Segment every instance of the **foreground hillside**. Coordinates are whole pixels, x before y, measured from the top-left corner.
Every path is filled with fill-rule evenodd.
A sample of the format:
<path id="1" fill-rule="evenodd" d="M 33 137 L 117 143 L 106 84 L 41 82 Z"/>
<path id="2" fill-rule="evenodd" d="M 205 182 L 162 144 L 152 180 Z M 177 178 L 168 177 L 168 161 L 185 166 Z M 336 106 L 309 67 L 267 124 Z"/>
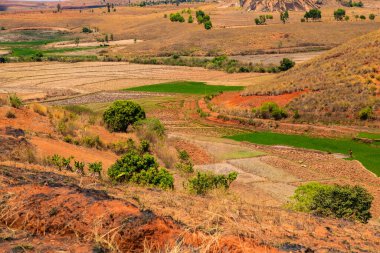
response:
<path id="1" fill-rule="evenodd" d="M 165 126 L 163 139 L 157 139 L 157 128 L 144 132 L 132 126 L 127 132 L 108 132 L 101 118 L 102 113 L 111 103 L 100 99 L 99 94 L 113 102 L 116 92 L 104 92 L 54 101 L 55 106 L 32 104 L 15 108 L 5 104 L 0 107 L 0 140 L 3 146 L 0 152 L 0 228 L 1 236 L 0 247 L 7 252 L 13 252 L 20 248 L 41 251 L 49 249 L 66 250 L 82 249 L 76 252 L 108 252 L 156 252 L 160 249 L 164 252 L 191 252 L 194 248 L 200 252 L 274 252 L 281 251 L 304 252 L 348 251 L 375 252 L 378 244 L 380 205 L 379 178 L 368 171 L 357 161 L 345 160 L 335 154 L 276 146 L 270 147 L 229 140 L 220 137 L 242 132 L 232 128 L 206 123 L 198 116 L 196 102 L 201 97 L 194 95 L 139 93 L 139 97 L 131 98 L 145 108 L 148 119 L 159 118 Z M 290 211 L 285 205 L 297 187 L 313 180 L 327 184 L 359 185 L 367 190 L 374 198 L 370 211 L 372 216 L 367 223 L 330 217 L 323 217 L 298 211 Z M 164 189 L 150 185 L 114 181 L 110 178 L 109 169 L 130 148 L 128 143 L 138 143 L 149 138 L 151 147 L 150 153 L 162 167 L 166 167 L 174 178 L 174 189 Z M 200 196 L 188 191 L 188 180 L 194 177 L 198 171 L 202 172 L 211 171 L 220 176 L 233 171 L 238 172 L 238 176 L 229 189 L 219 189 Z M 187 152 L 194 165 L 194 172 L 187 171 L 178 165 L 177 150 Z M 100 161 L 104 165 L 99 177 L 92 170 L 90 165 Z M 70 165 L 57 164 L 53 157 L 69 159 Z M 86 162 L 83 172 L 79 171 L 75 161 Z M 131 96 L 132 92 L 124 92 L 125 96 Z M 66 105 L 81 103 L 85 106 Z M 119 100 L 122 92 L 118 91 Z"/>
<path id="2" fill-rule="evenodd" d="M 302 95 L 292 100 L 288 105 L 288 107 L 298 111 L 304 119 L 310 119 L 327 121 L 331 122 L 356 120 L 360 111 L 364 108 L 370 108 L 373 112 L 372 118 L 378 117 L 380 110 L 379 96 L 380 92 L 380 30 L 352 40 L 306 63 L 299 65 L 287 72 L 279 75 L 272 80 L 250 88 L 243 94 L 248 95 L 278 95 L 303 91 Z"/>

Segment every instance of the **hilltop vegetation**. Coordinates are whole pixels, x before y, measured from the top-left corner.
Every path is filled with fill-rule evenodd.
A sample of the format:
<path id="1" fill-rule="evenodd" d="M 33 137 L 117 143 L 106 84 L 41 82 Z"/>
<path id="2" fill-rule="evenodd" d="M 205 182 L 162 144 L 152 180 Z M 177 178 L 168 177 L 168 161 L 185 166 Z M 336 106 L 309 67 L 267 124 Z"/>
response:
<path id="1" fill-rule="evenodd" d="M 364 109 L 370 108 L 371 116 L 363 119 L 373 119 L 379 109 L 380 65 L 380 30 L 369 34 L 352 40 L 318 57 L 277 76 L 272 80 L 250 88 L 243 93 L 246 95 L 276 95 L 290 93 L 298 91 L 307 91 L 306 93 L 290 102 L 288 107 L 298 111 L 304 119 L 321 120 L 330 122 L 343 121 L 350 121 L 362 118 L 358 113 Z"/>

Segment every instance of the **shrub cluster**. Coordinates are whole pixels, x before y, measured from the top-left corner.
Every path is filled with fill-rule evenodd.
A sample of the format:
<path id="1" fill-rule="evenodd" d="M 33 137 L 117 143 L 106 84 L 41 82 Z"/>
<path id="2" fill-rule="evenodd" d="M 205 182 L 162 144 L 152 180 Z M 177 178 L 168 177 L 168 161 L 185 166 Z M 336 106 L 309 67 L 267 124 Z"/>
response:
<path id="1" fill-rule="evenodd" d="M 314 182 L 312 182 L 298 187 L 288 205 L 290 208 L 297 211 L 308 212 L 325 217 L 332 217 L 341 218 L 349 220 L 356 220 L 366 224 L 371 217 L 372 217 L 370 211 L 371 205 L 374 197 L 364 188 L 359 186 L 339 185 L 326 185 Z"/>
<path id="2" fill-rule="evenodd" d="M 175 22 L 181 22 L 181 23 L 185 22 L 185 20 L 183 16 L 178 12 L 176 13 L 171 13 L 169 17 L 170 21 Z"/>
<path id="3" fill-rule="evenodd" d="M 197 10 L 199 11 L 196 11 L 196 17 L 198 24 L 203 24 L 205 29 L 208 30 L 212 28 L 212 23 L 209 15 L 205 14 L 205 12 L 201 10 Z"/>
<path id="4" fill-rule="evenodd" d="M 211 59 L 204 58 L 190 57 L 181 57 L 177 55 L 173 55 L 172 57 L 145 57 L 143 58 L 139 57 L 131 59 L 130 62 L 134 63 L 143 64 L 168 65 L 179 66 L 202 67 L 209 69 L 213 69 L 225 71 L 229 73 L 242 73 L 251 72 L 266 73 L 264 72 L 272 73 L 276 73 L 280 72 L 282 67 L 281 66 L 245 63 L 241 62 L 237 60 L 231 59 L 226 56 L 218 56 Z"/>
<path id="5" fill-rule="evenodd" d="M 131 101 L 123 100 L 119 100 L 114 102 L 111 106 L 107 108 L 103 115 L 103 119 L 105 123 L 109 130 L 114 131 L 127 131 L 128 126 L 138 121 L 138 120 L 145 119 L 145 111 L 138 104 Z"/>
<path id="6" fill-rule="evenodd" d="M 197 172 L 196 176 L 193 177 L 189 179 L 186 186 L 190 192 L 199 195 L 203 195 L 207 194 L 210 190 L 217 189 L 227 189 L 230 187 L 231 183 L 237 179 L 238 173 L 236 172 L 230 172 L 229 174 L 225 175 L 217 175 L 210 172 Z"/>
<path id="7" fill-rule="evenodd" d="M 140 149 L 133 149 L 129 151 L 125 154 L 112 165 L 108 170 L 108 176 L 113 180 L 119 182 L 129 182 L 141 185 L 154 186 L 164 189 L 174 189 L 174 178 L 167 170 L 163 168 L 159 168 L 158 164 L 153 156 L 147 152 L 146 144 L 142 142 L 140 145 Z"/>
<path id="8" fill-rule="evenodd" d="M 346 15 L 346 11 L 343 9 L 340 8 L 334 11 L 334 16 L 335 20 L 340 21 L 342 21 Z"/>
<path id="9" fill-rule="evenodd" d="M 322 18 L 321 11 L 317 9 L 311 9 L 311 10 L 307 12 L 304 15 L 304 19 L 305 17 L 306 21 L 309 21 L 310 18 L 312 21 L 317 21 L 321 19 Z"/>
<path id="10" fill-rule="evenodd" d="M 258 107 L 253 109 L 253 113 L 254 113 L 256 117 L 266 119 L 274 118 L 272 119 L 279 120 L 285 118 L 288 116 L 287 112 L 282 108 L 277 105 L 276 103 L 272 102 L 267 102 Z"/>

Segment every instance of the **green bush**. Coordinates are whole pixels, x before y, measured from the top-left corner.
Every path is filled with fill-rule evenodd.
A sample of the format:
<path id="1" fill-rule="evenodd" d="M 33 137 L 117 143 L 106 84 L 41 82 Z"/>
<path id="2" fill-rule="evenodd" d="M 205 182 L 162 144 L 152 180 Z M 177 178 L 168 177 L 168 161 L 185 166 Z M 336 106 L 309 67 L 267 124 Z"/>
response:
<path id="1" fill-rule="evenodd" d="M 368 120 L 373 119 L 374 115 L 372 107 L 368 106 L 364 108 L 359 111 L 359 118 L 362 120 Z"/>
<path id="2" fill-rule="evenodd" d="M 370 211 L 371 205 L 374 197 L 364 188 L 359 186 L 339 185 L 326 185 L 314 182 L 312 182 L 298 187 L 287 206 L 295 211 L 309 212 L 320 216 L 341 218 L 349 220 L 356 220 L 366 224 L 371 217 L 372 217 Z"/>
<path id="3" fill-rule="evenodd" d="M 334 16 L 335 20 L 341 21 L 345 17 L 346 13 L 344 9 L 338 8 L 340 9 L 335 10 L 334 12 Z"/>
<path id="4" fill-rule="evenodd" d="M 86 174 L 84 172 L 85 163 L 83 162 L 78 161 L 74 161 L 74 168 L 75 170 L 78 174 L 82 175 Z"/>
<path id="5" fill-rule="evenodd" d="M 210 190 L 217 189 L 229 189 L 231 183 L 237 179 L 238 173 L 236 172 L 231 172 L 227 175 L 216 175 L 210 172 L 204 173 L 206 172 L 197 172 L 197 175 L 189 179 L 187 183 L 187 187 L 190 192 L 199 195 L 203 195 L 207 194 Z"/>
<path id="6" fill-rule="evenodd" d="M 135 143 L 134 143 L 133 139 L 130 138 L 126 141 L 119 141 L 115 143 L 108 144 L 108 148 L 112 150 L 114 152 L 119 155 L 126 153 L 131 150 L 136 149 Z"/>
<path id="7" fill-rule="evenodd" d="M 286 111 L 278 106 L 276 103 L 272 102 L 266 102 L 261 105 L 261 107 L 255 108 L 254 107 L 253 112 L 256 116 L 257 117 L 261 118 L 268 119 L 272 118 L 276 120 L 279 120 L 288 116 Z"/>
<path id="8" fill-rule="evenodd" d="M 256 25 L 265 25 L 266 23 L 266 19 L 265 15 L 261 15 L 257 18 L 255 18 L 255 21 Z"/>
<path id="9" fill-rule="evenodd" d="M 90 172 L 94 175 L 98 175 L 98 177 L 101 177 L 102 166 L 102 162 L 92 162 L 94 163 L 89 163 L 88 166 Z"/>
<path id="10" fill-rule="evenodd" d="M 12 107 L 16 108 L 20 108 L 23 104 L 22 100 L 17 96 L 17 95 L 13 94 L 9 96 L 9 102 Z"/>
<path id="11" fill-rule="evenodd" d="M 114 102 L 111 106 L 107 108 L 103 115 L 103 119 L 108 128 L 112 131 L 127 131 L 128 126 L 138 121 L 138 120 L 145 119 L 145 113 L 143 109 L 137 104 L 131 101 L 123 100 L 125 101 L 119 100 Z"/>
<path id="12" fill-rule="evenodd" d="M 370 15 L 369 13 L 369 18 L 370 20 L 374 20 L 376 16 L 374 15 L 376 14 L 371 13 Z"/>
<path id="13" fill-rule="evenodd" d="M 83 33 L 91 33 L 94 31 L 88 27 L 83 27 L 82 30 Z"/>
<path id="14" fill-rule="evenodd" d="M 156 186 L 163 189 L 174 189 L 174 178 L 167 170 L 162 168 L 158 169 L 158 164 L 153 156 L 147 153 L 142 154 L 136 150 L 131 150 L 115 162 L 108 170 L 108 176 L 113 180 L 119 182 L 128 182 L 135 183 L 141 185 Z"/>
<path id="15" fill-rule="evenodd" d="M 191 14 L 188 19 L 188 23 L 193 23 L 193 18 Z"/>
<path id="16" fill-rule="evenodd" d="M 206 30 L 210 30 L 212 27 L 212 23 L 209 19 L 208 21 L 204 22 L 204 27 Z"/>
<path id="17" fill-rule="evenodd" d="M 287 58 L 283 58 L 280 62 L 280 64 L 279 68 L 281 71 L 285 71 L 295 66 L 295 62 Z"/>

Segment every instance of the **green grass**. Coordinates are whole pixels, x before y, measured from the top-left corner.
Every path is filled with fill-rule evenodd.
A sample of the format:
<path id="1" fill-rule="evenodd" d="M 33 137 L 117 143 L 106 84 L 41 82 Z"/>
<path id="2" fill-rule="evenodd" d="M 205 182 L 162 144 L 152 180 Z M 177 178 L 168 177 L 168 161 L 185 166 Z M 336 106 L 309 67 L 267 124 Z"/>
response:
<path id="1" fill-rule="evenodd" d="M 380 134 L 374 133 L 360 132 L 362 133 L 359 133 L 357 137 L 360 138 L 375 139 L 376 139 L 380 140 Z"/>
<path id="2" fill-rule="evenodd" d="M 35 55 L 39 52 L 40 52 L 44 55 L 51 54 L 58 54 L 68 52 L 73 52 L 77 51 L 93 49 L 99 47 L 84 47 L 66 48 L 54 49 L 40 50 L 39 48 L 33 47 L 13 47 L 15 48 L 11 48 L 12 52 L 12 56 L 21 57 L 31 56 Z"/>
<path id="3" fill-rule="evenodd" d="M 375 145 L 358 142 L 348 139 L 339 139 L 319 138 L 302 135 L 290 135 L 267 132 L 256 132 L 252 133 L 242 134 L 225 137 L 238 141 L 245 141 L 258 144 L 269 145 L 283 145 L 329 152 L 336 153 L 348 154 L 350 149 L 353 151 L 353 158 L 359 161 L 369 170 L 373 172 L 378 176 L 380 176 L 380 147 Z"/>
<path id="4" fill-rule="evenodd" d="M 174 82 L 163 83 L 144 86 L 136 87 L 125 89 L 125 91 L 134 91 L 151 92 L 174 93 L 192 94 L 203 95 L 207 95 L 220 92 L 229 91 L 239 91 L 245 88 L 242 86 L 234 86 L 212 85 L 208 85 L 202 82 L 178 81 Z"/>

